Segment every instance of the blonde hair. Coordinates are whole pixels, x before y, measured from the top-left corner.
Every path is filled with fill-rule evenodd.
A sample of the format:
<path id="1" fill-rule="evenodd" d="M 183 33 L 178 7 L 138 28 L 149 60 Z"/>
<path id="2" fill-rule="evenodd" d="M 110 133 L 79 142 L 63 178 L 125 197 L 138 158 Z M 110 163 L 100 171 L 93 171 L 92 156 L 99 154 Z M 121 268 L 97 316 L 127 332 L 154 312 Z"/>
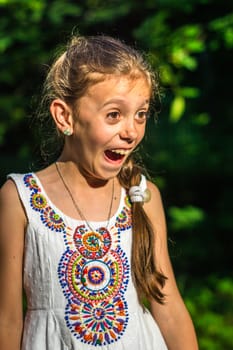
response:
<path id="1" fill-rule="evenodd" d="M 77 107 L 79 99 L 84 95 L 90 86 L 105 79 L 107 75 L 123 75 L 128 76 L 133 79 L 140 77 L 146 78 L 151 89 L 151 98 L 158 93 L 158 81 L 155 74 L 146 60 L 141 53 L 119 40 L 108 36 L 101 35 L 88 37 L 78 36 L 74 36 L 69 43 L 66 50 L 56 59 L 47 76 L 44 87 L 43 105 L 49 110 L 49 105 L 54 99 L 59 98 L 66 102 L 73 109 Z M 163 304 L 164 298 L 162 291 L 166 278 L 162 273 L 158 271 L 155 265 L 154 252 L 155 233 L 141 203 L 132 203 L 133 231 L 132 256 L 132 276 L 137 292 L 140 303 L 143 304 L 143 298 L 152 298 Z M 126 161 L 118 176 L 121 185 L 128 190 L 131 186 L 139 184 L 142 168 L 135 163 L 132 158 Z"/>

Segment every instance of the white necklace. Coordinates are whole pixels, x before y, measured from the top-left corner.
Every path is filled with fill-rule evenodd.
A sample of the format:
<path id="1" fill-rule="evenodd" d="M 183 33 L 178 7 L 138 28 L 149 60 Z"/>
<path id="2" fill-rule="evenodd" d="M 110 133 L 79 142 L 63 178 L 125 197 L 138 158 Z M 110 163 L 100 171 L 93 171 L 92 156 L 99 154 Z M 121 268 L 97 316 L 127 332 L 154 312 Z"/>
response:
<path id="1" fill-rule="evenodd" d="M 71 199 L 76 210 L 81 218 L 81 219 L 85 221 L 89 229 L 93 232 L 97 231 L 95 230 L 91 227 L 91 226 L 89 222 L 85 217 L 78 205 L 73 196 L 71 192 L 62 175 L 58 165 L 56 161 L 55 163 L 56 169 L 59 176 L 63 184 Z M 106 230 L 108 227 L 110 222 L 110 218 L 112 209 L 114 194 L 114 179 L 113 177 L 112 186 L 112 193 L 109 210 L 106 227 Z"/>

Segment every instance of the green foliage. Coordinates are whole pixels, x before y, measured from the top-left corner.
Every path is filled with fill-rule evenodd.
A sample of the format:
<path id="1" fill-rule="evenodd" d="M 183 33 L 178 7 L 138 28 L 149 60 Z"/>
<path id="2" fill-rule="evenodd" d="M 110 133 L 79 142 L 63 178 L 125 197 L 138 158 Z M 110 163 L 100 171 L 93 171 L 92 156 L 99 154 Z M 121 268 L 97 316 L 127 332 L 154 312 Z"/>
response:
<path id="1" fill-rule="evenodd" d="M 192 229 L 201 222 L 202 222 L 205 216 L 205 214 L 203 210 L 199 208 L 195 207 L 191 205 L 187 205 L 186 207 L 182 208 L 175 207 L 171 207 L 169 208 L 168 213 L 171 219 L 171 228 L 174 230 L 184 230 L 188 229 L 188 230 Z"/>
<path id="2" fill-rule="evenodd" d="M 88 25 L 98 24 L 109 23 L 110 20 L 113 24 L 117 19 L 122 17 L 128 14 L 130 10 L 130 3 L 128 2 L 121 2 L 117 4 L 117 0 L 114 4 L 114 1 L 109 2 L 93 1 L 89 1 L 89 6 L 90 6 L 85 17 L 85 20 Z"/>
<path id="3" fill-rule="evenodd" d="M 214 20 L 209 23 L 209 29 L 216 33 L 217 37 L 213 41 L 216 46 L 212 44 L 212 46 L 217 48 L 219 47 L 218 42 L 218 38 L 223 39 L 223 41 L 227 48 L 232 48 L 233 46 L 233 13 L 231 13 L 223 17 L 219 18 L 218 18 Z"/>
<path id="4" fill-rule="evenodd" d="M 182 116 L 185 110 L 185 99 L 183 96 L 179 95 L 177 95 L 173 100 L 170 107 L 170 118 L 171 122 L 177 122 Z"/>
<path id="5" fill-rule="evenodd" d="M 52 3 L 50 7 L 48 9 L 48 18 L 53 24 L 58 25 L 63 25 L 64 22 L 68 16 L 70 16 L 74 17 L 75 16 L 79 17 L 82 13 L 82 9 L 77 5 L 71 3 L 67 3 L 67 1 L 63 0 L 59 0 L 61 1 L 56 1 Z"/>
<path id="6" fill-rule="evenodd" d="M 224 277 L 218 278 L 214 276 L 210 276 L 209 278 L 200 284 L 194 284 L 192 288 L 188 288 L 185 293 L 186 295 L 185 302 L 195 322 L 195 326 L 199 336 L 199 344 L 201 350 L 223 350 L 230 350 L 233 346 L 233 333 L 232 329 L 233 321 L 233 278 Z"/>

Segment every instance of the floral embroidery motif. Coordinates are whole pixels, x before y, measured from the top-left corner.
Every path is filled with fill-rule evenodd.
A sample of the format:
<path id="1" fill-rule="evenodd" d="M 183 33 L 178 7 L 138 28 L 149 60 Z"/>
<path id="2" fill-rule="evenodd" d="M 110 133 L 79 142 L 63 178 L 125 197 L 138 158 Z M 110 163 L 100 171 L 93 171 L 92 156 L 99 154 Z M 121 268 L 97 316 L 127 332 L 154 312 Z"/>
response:
<path id="1" fill-rule="evenodd" d="M 74 335 L 79 338 L 82 342 L 96 346 L 113 343 L 119 339 L 124 332 L 128 323 L 127 308 L 127 304 L 122 297 L 117 297 L 97 303 L 93 305 L 89 303 L 80 303 L 80 301 L 76 299 L 72 299 L 68 306 L 67 305 L 66 319 L 69 329 L 74 332 Z"/>
<path id="2" fill-rule="evenodd" d="M 49 228 L 52 230 L 61 232 L 64 230 L 65 226 L 65 225 L 61 217 L 49 206 L 47 206 L 43 211 L 41 214 L 41 219 L 44 224 Z"/>
<path id="3" fill-rule="evenodd" d="M 28 174 L 24 176 L 24 183 L 31 190 L 30 204 L 33 210 L 37 211 L 43 224 L 53 231 L 59 232 L 63 232 L 63 238 L 67 249 L 61 257 L 58 267 L 58 276 L 63 292 L 64 296 L 67 300 L 67 304 L 65 312 L 65 318 L 67 326 L 75 338 L 86 344 L 97 346 L 104 346 L 115 342 L 119 340 L 125 332 L 128 322 L 128 306 L 124 296 L 129 282 L 129 262 L 126 255 L 120 246 L 120 238 L 122 233 L 132 226 L 131 209 L 131 205 L 127 196 L 125 199 L 125 204 L 122 210 L 116 218 L 115 225 L 109 230 L 104 227 L 97 228 L 94 232 L 90 231 L 86 225 L 78 225 L 74 232 L 70 227 L 66 226 L 62 218 L 50 207 L 46 198 L 41 192 L 41 190 L 32 174 Z"/>
<path id="4" fill-rule="evenodd" d="M 37 184 L 36 179 L 31 175 L 33 174 L 26 174 L 24 177 L 24 182 L 27 187 L 29 187 L 30 190 L 39 191 L 40 191 L 39 186 Z"/>
<path id="5" fill-rule="evenodd" d="M 65 318 L 67 326 L 76 338 L 84 343 L 96 346 L 102 346 L 110 344 L 120 339 L 124 333 L 128 322 L 128 306 L 124 296 L 129 282 L 129 263 L 126 255 L 120 246 L 120 237 L 123 231 L 131 227 L 131 212 L 129 202 L 125 201 L 125 205 L 119 215 L 117 216 L 115 226 L 111 227 L 110 233 L 105 227 L 98 228 L 94 231 L 90 231 L 86 225 L 81 225 L 76 228 L 73 235 L 73 245 L 71 242 L 71 235 L 69 231 L 64 239 L 67 249 L 64 253 L 60 261 L 58 269 L 58 274 L 64 295 L 67 300 L 66 314 Z"/>
<path id="6" fill-rule="evenodd" d="M 31 195 L 31 199 L 30 202 L 32 207 L 36 210 L 41 211 L 45 208 L 47 204 L 47 200 L 46 199 L 42 194 L 38 193 L 34 193 Z"/>
<path id="7" fill-rule="evenodd" d="M 131 204 L 130 204 L 128 195 L 127 197 L 126 195 L 125 200 L 125 205 L 120 213 L 116 219 L 116 227 L 118 227 L 123 230 L 126 230 L 130 228 L 132 224 L 132 223 Z"/>
<path id="8" fill-rule="evenodd" d="M 107 229 L 102 227 L 98 229 L 94 232 L 90 232 L 85 226 L 86 225 L 81 225 L 76 228 L 75 233 L 73 238 L 74 240 L 75 245 L 80 254 L 89 259 L 97 259 L 101 258 L 107 253 L 110 248 L 111 244 L 111 236 L 108 230 Z"/>
<path id="9" fill-rule="evenodd" d="M 41 190 L 32 174 L 26 174 L 24 177 L 24 182 L 27 187 L 29 187 L 30 191 L 31 191 L 30 204 L 33 210 L 40 212 L 40 217 L 42 222 L 50 229 L 57 232 L 61 232 L 65 230 L 65 223 L 64 223 L 62 218 L 49 206 L 45 197 L 41 192 Z"/>
<path id="10" fill-rule="evenodd" d="M 87 260 L 76 251 L 74 252 L 67 250 L 60 261 L 59 268 L 59 276 L 62 287 L 65 289 L 65 295 L 67 298 L 74 297 L 85 303 L 89 302 L 93 304 L 100 301 L 112 298 L 118 294 L 123 295 L 127 288 L 129 277 L 129 267 L 127 258 L 124 252 L 118 247 L 117 251 L 112 251 L 101 260 Z"/>

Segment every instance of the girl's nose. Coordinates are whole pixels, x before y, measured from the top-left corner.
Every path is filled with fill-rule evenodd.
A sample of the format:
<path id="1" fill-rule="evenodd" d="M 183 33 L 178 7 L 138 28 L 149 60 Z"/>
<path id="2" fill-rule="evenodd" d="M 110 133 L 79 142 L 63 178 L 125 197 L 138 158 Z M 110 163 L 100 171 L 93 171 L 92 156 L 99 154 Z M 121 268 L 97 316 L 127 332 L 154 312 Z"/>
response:
<path id="1" fill-rule="evenodd" d="M 133 120 L 126 120 L 125 123 L 124 122 L 121 129 L 120 136 L 121 138 L 127 140 L 127 142 L 132 143 L 137 137 L 137 130 L 135 125 L 135 121 Z"/>

